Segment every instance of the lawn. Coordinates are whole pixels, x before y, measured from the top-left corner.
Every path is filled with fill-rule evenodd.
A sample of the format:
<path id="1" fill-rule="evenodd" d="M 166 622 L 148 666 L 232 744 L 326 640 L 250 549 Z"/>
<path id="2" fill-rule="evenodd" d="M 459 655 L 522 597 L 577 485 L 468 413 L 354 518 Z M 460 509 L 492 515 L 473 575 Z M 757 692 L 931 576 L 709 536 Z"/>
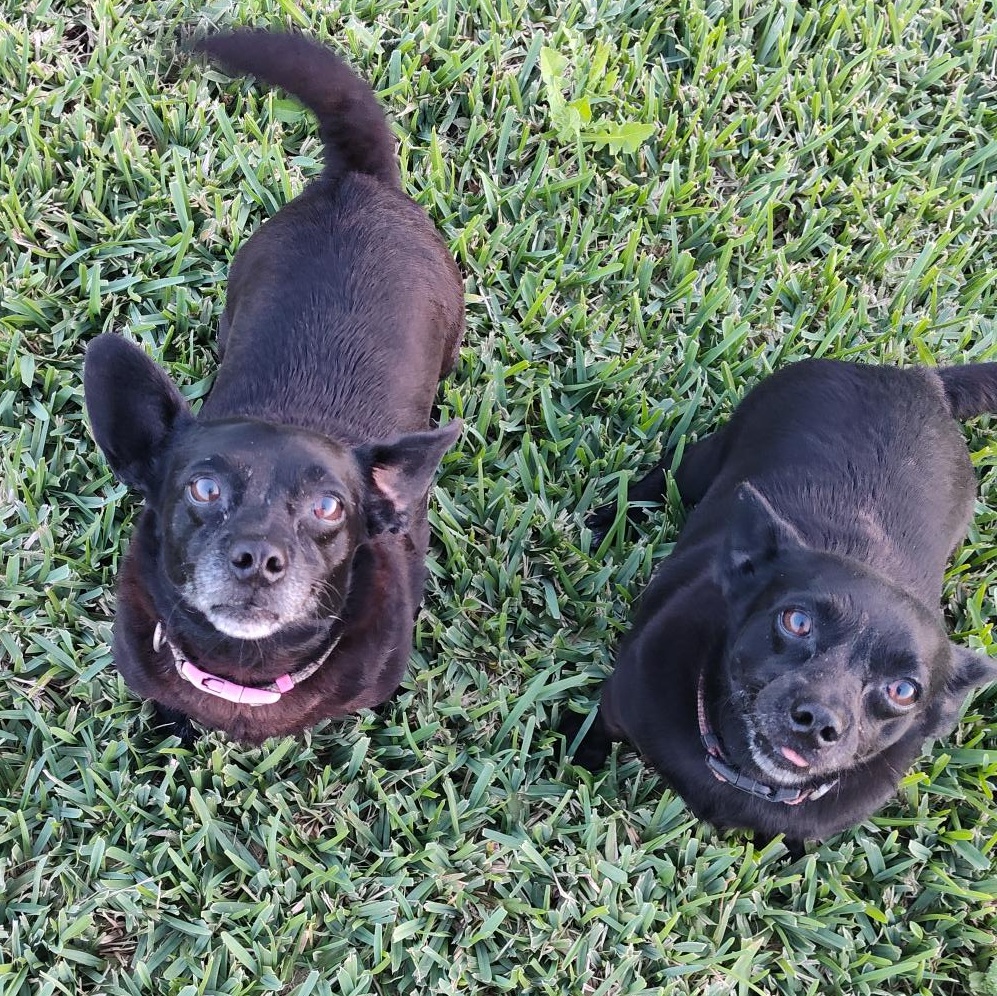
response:
<path id="1" fill-rule="evenodd" d="M 583 515 L 650 466 L 662 446 L 708 432 L 768 370 L 814 355 L 901 364 L 997 359 L 997 26 L 989 0 L 706 2 L 702 0 L 163 0 L 0 0 L 0 543 L 0 996 L 28 994 L 566 994 L 933 994 L 997 993 L 997 690 L 977 694 L 954 737 L 930 746 L 887 810 L 790 862 L 783 847 L 703 827 L 636 757 L 622 750 L 594 777 L 566 762 L 550 725 L 593 702 L 636 595 L 674 539 L 682 514 L 674 498 L 647 524 L 594 545 Z M 191 750 L 149 739 L 148 713 L 118 678 L 109 653 L 115 577 L 137 507 L 96 452 L 81 406 L 84 345 L 100 331 L 120 330 L 165 364 L 192 400 L 208 392 L 228 261 L 241 242 L 321 168 L 312 120 L 286 97 L 187 63 L 180 50 L 190 32 L 229 22 L 294 26 L 333 43 L 379 91 L 399 138 L 404 183 L 443 231 L 466 278 L 468 328 L 460 364 L 441 392 L 441 407 L 468 427 L 443 464 L 432 500 L 431 575 L 409 678 L 389 708 L 250 750 L 208 734 Z M 976 520 L 946 579 L 945 608 L 958 641 L 990 649 L 997 588 L 997 419 L 982 418 L 965 429 L 981 484 Z"/>

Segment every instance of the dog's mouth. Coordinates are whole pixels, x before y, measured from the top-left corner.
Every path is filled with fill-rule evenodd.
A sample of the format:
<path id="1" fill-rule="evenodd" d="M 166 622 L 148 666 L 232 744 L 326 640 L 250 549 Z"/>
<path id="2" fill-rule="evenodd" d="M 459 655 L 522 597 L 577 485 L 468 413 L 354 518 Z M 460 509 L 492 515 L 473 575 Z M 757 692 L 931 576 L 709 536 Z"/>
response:
<path id="1" fill-rule="evenodd" d="M 231 637 L 244 640 L 259 640 L 269 637 L 282 628 L 284 621 L 279 614 L 271 610 L 252 605 L 217 604 L 212 606 L 205 614 L 212 626 L 220 632 Z"/>
<path id="2" fill-rule="evenodd" d="M 819 774 L 813 769 L 818 766 L 798 750 L 770 735 L 754 712 L 754 697 L 743 691 L 735 696 L 739 707 L 726 712 L 718 728 L 722 738 L 733 758 L 756 777 L 760 776 L 779 786 L 788 787 L 797 787 L 809 784 Z"/>
<path id="3" fill-rule="evenodd" d="M 816 782 L 811 762 L 788 744 L 775 748 L 759 733 L 749 714 L 738 713 L 737 732 L 727 742 L 715 733 L 710 720 L 705 694 L 705 677 L 701 674 L 697 694 L 697 719 L 701 741 L 705 750 L 705 763 L 716 779 L 738 790 L 767 802 L 794 805 L 819 799 L 837 784 L 838 778 Z M 728 735 L 733 732 L 728 722 L 726 731 Z"/>
<path id="4" fill-rule="evenodd" d="M 780 746 L 779 751 L 786 759 L 799 768 L 806 769 L 810 767 L 810 763 L 794 750 L 786 746 Z"/>
<path id="5" fill-rule="evenodd" d="M 748 752 L 755 767 L 769 779 L 780 785 L 796 787 L 812 783 L 815 778 L 824 778 L 835 773 L 807 758 L 803 754 L 786 744 L 774 743 L 751 723 L 750 719 L 746 719 Z"/>

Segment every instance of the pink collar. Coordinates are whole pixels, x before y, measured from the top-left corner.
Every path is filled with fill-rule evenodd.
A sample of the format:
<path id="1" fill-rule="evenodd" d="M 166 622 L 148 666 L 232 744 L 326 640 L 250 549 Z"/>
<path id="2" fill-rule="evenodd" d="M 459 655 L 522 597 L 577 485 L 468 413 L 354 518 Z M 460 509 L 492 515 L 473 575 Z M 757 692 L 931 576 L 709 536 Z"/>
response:
<path id="1" fill-rule="evenodd" d="M 299 671 L 282 674 L 272 682 L 262 687 L 242 685 L 202 670 L 184 656 L 176 646 L 166 638 L 163 623 L 157 622 L 152 642 L 154 651 L 158 653 L 164 643 L 171 653 L 177 671 L 183 678 L 201 691 L 233 703 L 255 707 L 276 703 L 286 693 L 313 674 L 328 658 L 337 645 L 342 634 L 340 633 L 321 657 Z"/>

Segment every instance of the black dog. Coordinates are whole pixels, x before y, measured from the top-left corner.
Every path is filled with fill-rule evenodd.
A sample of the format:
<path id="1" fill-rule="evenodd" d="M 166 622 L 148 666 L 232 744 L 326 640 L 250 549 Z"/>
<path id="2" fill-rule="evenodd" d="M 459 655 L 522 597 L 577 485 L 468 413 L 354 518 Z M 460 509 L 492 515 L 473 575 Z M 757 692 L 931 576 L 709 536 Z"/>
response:
<path id="1" fill-rule="evenodd" d="M 100 335 L 88 348 L 85 369 L 86 403 L 96 439 L 118 477 L 144 495 L 146 503 L 122 571 L 114 638 L 115 663 L 134 691 L 157 702 L 161 716 L 182 736 L 190 736 L 189 718 L 254 743 L 383 702 L 397 689 L 408 663 L 415 614 L 421 600 L 428 540 L 426 498 L 435 468 L 460 431 L 459 421 L 431 430 L 431 411 L 438 382 L 455 364 L 463 328 L 463 281 L 427 215 L 401 191 L 392 135 L 372 92 L 337 56 L 300 36 L 246 30 L 202 40 L 197 47 L 231 71 L 251 73 L 292 93 L 315 113 L 321 126 L 326 166 L 318 179 L 256 232 L 233 261 L 218 343 L 223 361 L 210 395 L 196 419 L 169 378 L 136 347 L 114 335 Z"/>
<path id="2" fill-rule="evenodd" d="M 946 560 L 963 537 L 974 505 L 975 477 L 956 419 L 997 410 L 997 364 L 908 371 L 828 361 L 804 361 L 773 375 L 745 398 L 728 425 L 687 449 L 675 476 L 683 501 L 694 506 L 675 547 L 643 593 L 635 621 L 602 692 L 598 714 L 576 757 L 590 769 L 603 763 L 612 740 L 627 740 L 658 768 L 696 814 L 719 828 L 748 827 L 770 836 L 782 833 L 796 853 L 805 839 L 821 839 L 862 820 L 887 801 L 927 738 L 950 732 L 968 691 L 997 677 L 992 661 L 949 642 L 938 603 Z M 630 497 L 647 500 L 661 495 L 667 459 L 630 491 Z M 582 725 L 572 716 L 564 729 Z"/>

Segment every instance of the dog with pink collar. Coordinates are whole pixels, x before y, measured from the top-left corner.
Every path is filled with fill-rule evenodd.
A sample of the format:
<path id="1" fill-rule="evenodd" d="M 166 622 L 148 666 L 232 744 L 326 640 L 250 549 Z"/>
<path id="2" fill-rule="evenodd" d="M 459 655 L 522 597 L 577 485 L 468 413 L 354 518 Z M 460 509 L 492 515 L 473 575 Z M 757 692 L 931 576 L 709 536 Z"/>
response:
<path id="1" fill-rule="evenodd" d="M 160 725 L 190 741 L 194 722 L 251 742 L 300 731 L 322 720 L 378 705 L 393 694 L 405 674 L 424 581 L 428 539 L 427 496 L 438 462 L 460 433 L 459 421 L 434 428 L 432 414 L 437 385 L 456 362 L 463 329 L 463 286 L 454 261 L 424 212 L 402 192 L 392 134 L 372 91 L 332 52 L 296 34 L 244 30 L 203 39 L 196 48 L 231 71 L 251 73 L 296 95 L 319 118 L 326 163 L 321 175 L 241 246 L 232 264 L 219 337 L 220 366 L 213 388 L 196 417 L 165 372 L 125 338 L 105 333 L 90 343 L 85 364 L 85 397 L 94 436 L 117 476 L 146 499 L 119 580 L 113 651 L 116 665 L 136 694 L 154 701 Z"/>

